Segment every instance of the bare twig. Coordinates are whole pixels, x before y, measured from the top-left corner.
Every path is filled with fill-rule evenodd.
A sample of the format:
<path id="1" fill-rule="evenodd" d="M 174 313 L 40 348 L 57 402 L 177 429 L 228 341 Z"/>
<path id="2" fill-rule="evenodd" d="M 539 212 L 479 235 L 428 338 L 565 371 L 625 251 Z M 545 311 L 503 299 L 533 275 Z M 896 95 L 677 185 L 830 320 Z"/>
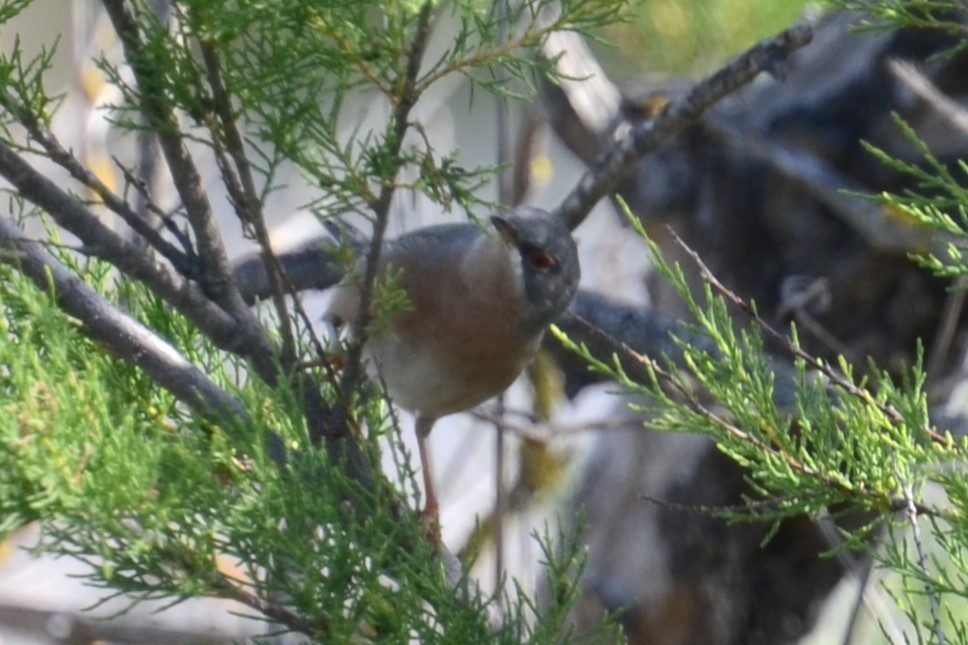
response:
<path id="1" fill-rule="evenodd" d="M 780 495 L 766 499 L 754 500 L 748 499 L 738 504 L 710 505 L 704 504 L 685 504 L 657 498 L 648 494 L 643 493 L 638 495 L 638 498 L 662 508 L 679 512 L 716 517 L 739 514 L 768 513 L 782 510 L 782 505 L 788 501 L 803 501 L 804 497 L 797 497 L 790 495 Z"/>
<path id="2" fill-rule="evenodd" d="M 147 119 L 140 114 L 140 121 L 144 129 L 137 135 L 138 158 L 136 170 L 132 171 L 124 167 L 116 157 L 114 161 L 121 169 L 130 185 L 135 187 L 134 209 L 137 214 L 147 220 L 153 215 L 157 216 L 164 227 L 187 249 L 195 250 L 188 237 L 174 223 L 172 218 L 155 204 L 151 194 L 155 187 L 161 171 L 160 154 L 157 137 L 147 126 Z M 167 23 L 171 13 L 170 0 L 153 0 L 152 7 L 159 23 L 163 24 Z M 141 244 L 136 240 L 136 244 Z"/>
<path id="3" fill-rule="evenodd" d="M 519 23 L 515 35 L 500 42 L 491 47 L 483 46 L 467 55 L 457 57 L 451 60 L 441 60 L 442 64 L 433 67 L 416 85 L 417 92 L 421 93 L 445 77 L 458 73 L 468 73 L 476 67 L 493 64 L 539 43 L 558 30 L 571 28 L 567 17 L 562 11 L 534 11 L 533 3 L 523 2 L 510 2 L 504 0 L 499 4 L 506 8 L 513 8 L 502 25 L 509 21 Z M 542 9 L 550 9 L 550 3 L 545 5 Z"/>
<path id="4" fill-rule="evenodd" d="M 586 346 L 594 356 L 609 356 L 621 348 L 615 341 L 633 349 L 636 353 L 671 360 L 682 366 L 683 351 L 674 338 L 711 352 L 717 351 L 708 338 L 690 332 L 678 320 L 649 308 L 614 301 L 591 291 L 579 290 L 566 313 L 554 322 L 570 338 Z M 639 361 L 630 359 L 623 351 L 617 351 L 623 371 L 634 380 L 642 381 L 648 378 L 648 373 Z M 557 355 L 559 361 L 567 361 L 569 357 L 560 344 L 545 342 Z"/>
<path id="5" fill-rule="evenodd" d="M 770 39 L 762 41 L 708 78 L 694 86 L 685 96 L 671 103 L 655 118 L 635 125 L 602 155 L 585 174 L 575 188 L 555 211 L 573 229 L 579 225 L 594 205 L 611 191 L 639 159 L 656 149 L 697 119 L 704 111 L 735 90 L 754 79 L 762 71 L 772 71 L 795 51 L 809 43 L 813 35 L 812 24 L 800 23 Z"/>
<path id="6" fill-rule="evenodd" d="M 689 409 L 707 420 L 737 440 L 748 443 L 765 453 L 772 455 L 795 469 L 806 474 L 812 473 L 810 468 L 732 423 L 724 416 L 718 414 L 702 402 L 695 391 L 688 388 L 654 358 L 637 352 L 622 341 L 608 336 L 603 330 L 593 328 L 587 321 L 579 320 L 579 322 L 604 337 L 618 351 L 643 365 L 648 372 L 653 374 L 679 397 Z M 568 316 L 577 317 L 570 312 Z"/>
<path id="7" fill-rule="evenodd" d="M 190 276 L 194 272 L 193 258 L 189 255 L 191 248 L 187 245 L 184 250 L 176 248 L 153 227 L 148 220 L 134 211 L 126 201 L 117 195 L 92 172 L 83 165 L 72 153 L 65 149 L 55 135 L 45 128 L 35 116 L 4 93 L 0 91 L 0 105 L 9 112 L 23 125 L 30 137 L 40 145 L 51 160 L 64 169 L 75 179 L 80 182 L 100 198 L 104 205 L 119 216 L 154 249 L 164 257 L 183 275 Z"/>
<path id="8" fill-rule="evenodd" d="M 937 645 L 945 645 L 946 639 L 941 620 L 938 590 L 931 584 L 928 569 L 928 561 L 918 521 L 919 507 L 915 502 L 910 484 L 905 483 L 904 488 L 905 499 L 906 503 L 904 509 L 905 516 L 912 529 L 912 535 L 917 554 L 917 564 L 924 582 L 925 592 L 928 599 L 933 629 Z"/>
<path id="9" fill-rule="evenodd" d="M 150 188 L 146 179 L 157 165 L 155 161 L 148 161 L 151 157 L 153 149 L 157 147 L 155 138 L 144 132 L 139 144 L 142 148 L 142 164 L 136 171 L 122 163 L 117 157 L 111 157 L 120 171 L 126 183 L 135 189 L 138 197 L 136 204 L 136 213 L 140 216 L 146 218 L 147 214 L 154 214 L 165 228 L 182 246 L 192 258 L 192 272 L 184 275 L 191 279 L 200 268 L 198 267 L 193 244 L 189 235 L 178 227 L 172 214 L 177 213 L 177 208 L 168 213 L 151 199 Z"/>

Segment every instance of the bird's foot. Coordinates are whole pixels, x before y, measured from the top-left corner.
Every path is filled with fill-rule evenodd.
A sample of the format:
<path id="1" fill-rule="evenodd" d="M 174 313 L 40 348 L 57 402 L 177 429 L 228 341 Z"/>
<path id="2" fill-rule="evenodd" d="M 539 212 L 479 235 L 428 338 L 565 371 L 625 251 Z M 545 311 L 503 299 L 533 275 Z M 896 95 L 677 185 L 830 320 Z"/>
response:
<path id="1" fill-rule="evenodd" d="M 429 500 L 420 514 L 420 521 L 423 527 L 424 532 L 431 544 L 436 547 L 442 544 L 441 530 L 439 518 L 439 508 L 435 499 L 432 504 Z"/>

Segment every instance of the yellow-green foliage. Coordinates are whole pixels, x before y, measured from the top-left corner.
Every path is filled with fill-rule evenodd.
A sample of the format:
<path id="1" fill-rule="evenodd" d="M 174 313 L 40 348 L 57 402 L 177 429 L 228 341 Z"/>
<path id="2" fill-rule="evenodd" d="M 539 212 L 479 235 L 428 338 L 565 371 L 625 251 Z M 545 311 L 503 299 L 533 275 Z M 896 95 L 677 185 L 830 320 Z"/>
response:
<path id="1" fill-rule="evenodd" d="M 608 27 L 602 37 L 613 42 L 638 72 L 681 73 L 711 70 L 752 43 L 781 31 L 793 24 L 811 3 L 807 0 L 648 0 L 631 4 L 625 14 L 626 22 Z"/>

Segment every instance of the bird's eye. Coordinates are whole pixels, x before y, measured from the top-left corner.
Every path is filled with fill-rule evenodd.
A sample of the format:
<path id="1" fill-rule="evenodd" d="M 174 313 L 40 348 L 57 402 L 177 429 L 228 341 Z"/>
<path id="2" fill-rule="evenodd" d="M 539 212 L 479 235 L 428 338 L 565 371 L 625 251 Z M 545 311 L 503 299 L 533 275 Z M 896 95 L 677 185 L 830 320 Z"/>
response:
<path id="1" fill-rule="evenodd" d="M 553 256 L 547 252 L 541 249 L 534 248 L 526 251 L 525 258 L 529 267 L 536 272 L 543 273 L 554 268 L 557 263 Z"/>

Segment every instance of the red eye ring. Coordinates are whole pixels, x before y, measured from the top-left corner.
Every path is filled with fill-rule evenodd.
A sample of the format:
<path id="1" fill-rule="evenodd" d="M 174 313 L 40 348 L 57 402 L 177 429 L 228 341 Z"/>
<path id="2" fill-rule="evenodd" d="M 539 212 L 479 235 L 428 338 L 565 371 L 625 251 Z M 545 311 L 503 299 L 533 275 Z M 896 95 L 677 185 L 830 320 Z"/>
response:
<path id="1" fill-rule="evenodd" d="M 541 249 L 529 249 L 525 255 L 525 259 L 529 267 L 536 272 L 543 273 L 555 268 L 557 263 L 554 257 L 547 252 Z"/>

